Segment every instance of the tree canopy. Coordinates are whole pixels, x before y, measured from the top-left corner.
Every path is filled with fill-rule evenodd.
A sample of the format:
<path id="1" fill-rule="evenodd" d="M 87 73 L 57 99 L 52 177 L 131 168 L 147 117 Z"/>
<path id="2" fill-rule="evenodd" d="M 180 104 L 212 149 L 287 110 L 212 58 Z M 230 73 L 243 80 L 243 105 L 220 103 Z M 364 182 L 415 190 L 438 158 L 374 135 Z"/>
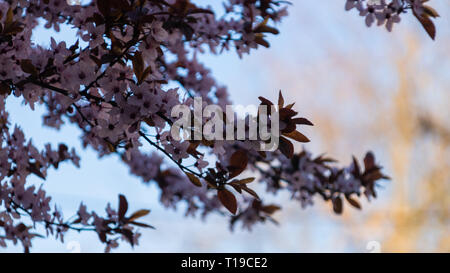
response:
<path id="1" fill-rule="evenodd" d="M 349 166 L 339 167 L 333 159 L 322 155 L 315 156 L 306 150 L 295 152 L 293 143 L 310 141 L 296 126 L 312 126 L 313 122 L 297 114 L 294 103 L 285 102 L 281 91 L 276 93 L 277 101 L 255 96 L 260 105 L 275 106 L 275 112 L 269 112 L 269 117 L 279 116 L 279 145 L 275 151 L 261 151 L 257 148 L 264 140 L 243 139 L 220 141 L 192 138 L 177 140 L 169 132 L 176 120 L 171 114 L 174 105 L 184 105 L 194 111 L 194 98 L 200 97 L 206 105 L 231 105 L 227 88 L 216 81 L 210 71 L 199 59 L 199 54 L 220 54 L 225 51 L 235 51 L 240 58 L 261 47 L 270 47 L 270 40 L 279 33 L 277 26 L 288 13 L 290 2 L 273 0 L 225 0 L 223 13 L 188 0 L 99 0 L 77 3 L 61 0 L 0 0 L 0 222 L 1 229 L 0 244 L 5 248 L 8 242 L 19 243 L 29 252 L 33 238 L 44 236 L 36 231 L 36 225 L 42 225 L 48 234 L 61 239 L 69 230 L 95 232 L 108 251 L 122 241 L 135 245 L 140 235 L 137 228 L 154 228 L 138 220 L 149 213 L 148 209 L 129 211 L 127 198 L 120 194 L 117 206 L 108 204 L 105 213 L 90 211 L 82 202 L 75 216 L 65 219 L 44 189 L 45 182 L 40 188 L 26 183 L 31 174 L 46 180 L 48 170 L 66 162 L 78 166 L 81 159 L 74 149 L 63 143 L 56 146 L 47 143 L 44 149 L 38 149 L 17 124 L 11 124 L 6 105 L 8 96 L 20 97 L 32 111 L 38 104 L 47 110 L 42 118 L 44 126 L 59 129 L 71 123 L 81 130 L 83 146 L 93 148 L 100 156 L 118 156 L 131 172 L 145 183 L 153 183 L 161 189 L 160 202 L 167 207 L 173 207 L 182 202 L 187 204 L 187 215 L 206 215 L 215 212 L 230 218 L 231 228 L 238 224 L 249 229 L 258 222 L 275 221 L 271 216 L 281 206 L 265 202 L 251 187 L 251 183 L 263 183 L 271 194 L 286 190 L 304 207 L 312 205 L 314 195 L 332 203 L 334 212 L 341 214 L 345 203 L 360 209 L 359 197 L 364 196 L 369 199 L 377 196 L 376 189 L 377 182 L 388 177 L 382 173 L 373 153 L 368 152 L 361 161 L 355 158 Z M 424 0 L 346 0 L 346 10 L 357 10 L 367 25 L 385 26 L 389 32 L 407 14 L 414 16 L 433 40 L 437 34 L 432 20 L 440 15 Z M 31 37 L 41 21 L 47 28 L 59 32 L 62 24 L 76 29 L 78 41 L 73 45 L 51 39 L 49 47 L 34 44 Z M 252 178 L 241 175 L 246 170 L 252 171 Z M 243 118 L 248 133 L 249 118 Z M 153 152 L 147 153 L 142 147 L 151 147 Z M 209 117 L 203 117 L 201 122 L 207 122 Z M 170 88 L 174 82 L 180 87 Z"/>

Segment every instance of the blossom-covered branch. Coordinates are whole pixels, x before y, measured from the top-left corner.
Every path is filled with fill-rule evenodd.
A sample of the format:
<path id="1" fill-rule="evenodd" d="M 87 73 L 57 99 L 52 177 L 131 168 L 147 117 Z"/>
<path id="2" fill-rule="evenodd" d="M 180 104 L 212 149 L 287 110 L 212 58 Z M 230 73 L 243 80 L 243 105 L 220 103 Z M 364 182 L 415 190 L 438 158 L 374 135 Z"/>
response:
<path id="1" fill-rule="evenodd" d="M 50 200 L 42 186 L 38 189 L 27 184 L 27 177 L 33 174 L 45 180 L 48 168 L 57 168 L 63 162 L 71 162 L 77 166 L 80 159 L 74 150 L 61 143 L 56 150 L 49 143 L 42 152 L 26 139 L 19 126 L 11 126 L 6 106 L 8 96 L 20 97 L 32 111 L 37 103 L 47 110 L 42 120 L 45 126 L 59 129 L 70 122 L 81 130 L 83 146 L 92 148 L 101 156 L 114 155 L 120 157 L 134 175 L 141 177 L 144 183 L 155 183 L 161 191 L 160 201 L 164 206 L 174 208 L 181 202 L 188 204 L 186 215 L 217 213 L 230 216 L 233 225 L 240 220 L 247 229 L 256 223 L 272 220 L 271 215 L 281 207 L 275 204 L 266 204 L 248 185 L 255 180 L 265 184 L 269 192 L 289 191 L 302 207 L 311 204 L 315 194 L 333 203 L 335 213 L 342 213 L 343 199 L 359 209 L 357 198 L 362 192 L 367 198 L 376 197 L 375 188 L 379 180 L 386 179 L 371 152 L 364 157 L 364 168 L 355 160 L 348 168 L 337 168 L 328 158 L 312 156 L 307 150 L 296 154 L 293 142 L 309 142 L 308 138 L 296 129 L 300 125 L 312 126 L 308 118 L 298 117 L 293 104 L 286 104 L 280 91 L 276 105 L 266 98 L 259 97 L 261 105 L 275 108 L 267 116 L 273 120 L 279 117 L 279 146 L 273 151 L 261 152 L 257 148 L 266 141 L 262 139 L 211 140 L 201 131 L 202 140 L 189 138 L 177 140 L 170 133 L 175 121 L 171 114 L 175 105 L 183 105 L 194 111 L 195 97 L 199 97 L 207 104 L 215 104 L 224 108 L 231 103 L 227 89 L 215 81 L 210 70 L 199 61 L 199 54 L 219 54 L 225 51 L 235 51 L 240 58 L 261 46 L 269 48 L 269 37 L 278 34 L 277 24 L 287 15 L 288 2 L 273 0 L 228 0 L 224 2 L 225 12 L 219 15 L 210 7 L 201 7 L 187 0 L 95 0 L 82 5 L 70 5 L 64 0 L 0 0 L 0 124 L 1 128 L 0 157 L 0 225 L 5 232 L 0 237 L 0 245 L 5 246 L 6 241 L 21 242 L 27 251 L 31 245 L 31 239 L 39 235 L 34 230 L 37 223 L 43 224 L 45 231 L 61 238 L 69 230 L 96 232 L 108 251 L 117 246 L 120 238 L 135 246 L 139 235 L 135 227 L 152 227 L 135 220 L 148 214 L 149 210 L 140 210 L 126 217 L 128 201 L 120 194 L 117 211 L 107 205 L 105 218 L 88 211 L 82 203 L 75 217 L 64 220 L 58 208 L 51 209 Z M 347 0 L 346 9 L 357 8 L 369 26 L 376 18 L 378 24 L 386 24 L 389 30 L 400 14 L 411 10 L 434 39 L 434 33 L 430 17 L 437 17 L 437 13 L 421 1 L 379 1 Z M 61 25 L 69 25 L 77 31 L 78 42 L 70 45 L 51 39 L 49 48 L 34 44 L 31 38 L 39 20 L 43 20 L 46 27 L 59 32 Z M 245 170 L 254 171 L 254 177 L 241 177 Z M 250 116 L 243 119 L 248 137 Z M 144 152 L 143 146 L 149 146 L 154 152 Z M 200 123 L 209 122 L 210 118 L 202 117 Z M 180 88 L 169 88 L 175 82 Z"/>
<path id="2" fill-rule="evenodd" d="M 409 10 L 418 20 L 431 38 L 434 40 L 436 35 L 436 29 L 432 19 L 439 17 L 438 12 L 431 6 L 424 4 L 430 0 L 347 0 L 345 7 L 346 10 L 356 9 L 361 16 L 365 17 L 365 22 L 368 27 L 375 23 L 379 26 L 385 26 L 388 31 L 392 31 L 393 25 L 400 22 L 402 14 L 408 13 Z"/>

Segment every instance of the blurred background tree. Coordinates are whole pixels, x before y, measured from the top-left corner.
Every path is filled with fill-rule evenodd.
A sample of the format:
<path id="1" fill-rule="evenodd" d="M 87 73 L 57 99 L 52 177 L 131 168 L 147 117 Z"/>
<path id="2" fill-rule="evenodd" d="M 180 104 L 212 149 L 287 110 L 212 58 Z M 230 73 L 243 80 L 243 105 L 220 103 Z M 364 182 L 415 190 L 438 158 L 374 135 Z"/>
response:
<path id="1" fill-rule="evenodd" d="M 449 32 L 443 26 L 436 42 L 431 42 L 424 32 L 418 32 L 414 21 L 402 22 L 390 35 L 375 28 L 367 30 L 357 22 L 330 11 L 339 8 L 329 2 L 325 3 L 304 4 L 308 7 L 297 4 L 288 24 L 299 26 L 296 31 L 302 35 L 295 36 L 293 32 L 285 34 L 290 40 L 287 52 L 293 53 L 291 57 L 273 53 L 260 64 L 254 63 L 274 76 L 264 80 L 263 86 L 279 87 L 290 92 L 286 97 L 296 100 L 298 110 L 308 113 L 317 126 L 308 132 L 312 136 L 314 151 L 326 150 L 332 156 L 341 161 L 349 161 L 348 152 L 360 152 L 372 148 L 388 166 L 386 171 L 393 181 L 385 183 L 379 200 L 360 213 L 349 207 L 342 218 L 337 217 L 327 224 L 335 227 L 326 244 L 330 248 L 317 251 L 364 251 L 365 243 L 374 240 L 380 243 L 382 251 L 392 252 L 425 251 L 450 251 L 450 92 L 450 71 Z M 448 25 L 449 7 L 445 1 L 432 1 L 443 17 L 437 24 Z M 283 216 L 292 219 L 299 215 L 297 208 L 293 208 Z M 309 230 L 324 229 L 317 224 L 307 223 Z M 306 225 L 303 216 L 298 225 Z M 325 24 L 322 15 L 329 15 Z M 311 246 L 304 250 L 317 249 Z M 330 211 L 327 206 L 322 212 Z M 306 232 L 305 237 L 312 235 Z M 307 46 L 314 43 L 315 47 Z"/>
<path id="2" fill-rule="evenodd" d="M 358 211 L 346 205 L 343 216 L 330 215 L 331 208 L 321 202 L 303 211 L 297 202 L 289 202 L 290 196 L 263 196 L 268 201 L 273 200 L 283 205 L 283 211 L 274 215 L 281 225 L 259 225 L 251 233 L 238 229 L 233 233 L 227 232 L 226 220 L 212 215 L 204 222 L 180 217 L 183 209 L 177 212 L 165 210 L 155 202 L 152 206 L 152 222 L 159 230 L 143 234 L 140 246 L 135 247 L 135 251 L 204 251 L 231 252 L 248 251 L 295 252 L 314 251 L 318 252 L 365 251 L 370 241 L 380 242 L 382 252 L 433 251 L 450 252 L 450 92 L 450 52 L 448 48 L 450 37 L 449 21 L 450 11 L 448 0 L 432 0 L 431 4 L 442 16 L 435 21 L 438 31 L 436 41 L 432 41 L 412 16 L 405 16 L 402 23 L 395 26 L 392 34 L 376 26 L 368 29 L 356 11 L 344 12 L 344 1 L 298 1 L 289 9 L 290 15 L 279 27 L 281 35 L 271 41 L 271 48 L 259 50 L 241 60 L 234 54 L 202 57 L 217 79 L 229 87 L 232 101 L 243 105 L 256 103 L 255 93 L 273 99 L 274 90 L 282 89 L 286 101 L 296 101 L 295 109 L 317 125 L 305 131 L 313 141 L 306 146 L 315 154 L 325 151 L 332 157 L 346 164 L 351 162 L 350 153 L 360 156 L 372 148 L 392 180 L 383 184 L 379 197 L 370 204 L 363 203 L 364 210 Z M 99 159 L 88 149 L 89 163 L 83 173 L 68 167 L 56 177 L 46 182 L 49 193 L 55 193 L 57 203 L 66 204 L 74 209 L 89 180 L 94 173 L 100 183 L 86 201 L 89 206 L 102 208 L 104 201 L 115 197 L 118 190 L 135 197 L 135 206 L 149 206 L 150 200 L 158 200 L 154 189 L 143 186 L 113 159 Z M 10 112 L 25 127 L 41 131 L 39 115 L 21 112 L 18 106 Z M 67 236 L 66 241 L 80 240 L 82 251 L 101 251 L 94 237 L 74 235 Z M 66 251 L 66 246 L 47 240 L 36 241 L 34 251 Z M 50 129 L 40 134 L 69 143 L 76 132 L 67 130 L 67 138 L 60 139 Z M 36 39 L 41 43 L 50 39 L 42 31 Z M 123 189 L 122 179 L 131 180 L 132 187 Z M 60 180 L 72 180 L 76 176 L 77 183 L 60 184 Z M 210 0 L 197 0 L 198 3 L 211 4 Z M 124 245 L 119 251 L 131 251 Z M 42 142 L 38 133 L 33 139 Z M 76 139 L 72 145 L 79 145 Z"/>

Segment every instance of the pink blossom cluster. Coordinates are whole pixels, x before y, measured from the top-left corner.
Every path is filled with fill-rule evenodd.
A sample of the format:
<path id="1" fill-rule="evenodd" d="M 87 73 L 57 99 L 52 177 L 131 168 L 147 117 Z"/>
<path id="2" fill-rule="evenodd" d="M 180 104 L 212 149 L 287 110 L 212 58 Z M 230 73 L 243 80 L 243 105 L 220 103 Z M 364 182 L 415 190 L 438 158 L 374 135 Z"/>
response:
<path id="1" fill-rule="evenodd" d="M 337 213 L 342 212 L 342 195 L 355 207 L 358 203 L 350 195 L 375 196 L 376 181 L 384 178 L 370 153 L 366 156 L 365 169 L 361 171 L 356 160 L 350 167 L 338 169 L 321 157 L 313 158 L 307 151 L 296 155 L 291 141 L 308 142 L 307 138 L 295 129 L 297 125 L 313 125 L 307 119 L 297 117 L 292 104 L 285 105 L 280 93 L 278 107 L 282 123 L 280 145 L 276 152 L 259 153 L 251 141 L 193 141 L 188 139 L 177 141 L 170 137 L 170 128 L 174 121 L 169 114 L 175 105 L 184 104 L 192 108 L 194 96 L 200 96 L 206 104 L 231 105 L 226 88 L 216 82 L 209 69 L 199 61 L 198 55 L 208 53 L 216 54 L 233 50 L 240 57 L 261 46 L 269 47 L 268 36 L 279 34 L 275 26 L 287 15 L 286 1 L 268 0 L 228 0 L 224 2 L 225 14 L 214 14 L 212 7 L 200 7 L 187 0 L 134 1 L 130 0 L 97 0 L 81 5 L 69 5 L 66 0 L 0 0 L 0 195 L 0 223 L 3 233 L 0 237 L 0 245 L 5 246 L 8 240 L 22 243 L 25 250 L 29 250 L 32 238 L 40 235 L 35 232 L 36 224 L 42 223 L 47 233 L 61 239 L 68 230 L 95 231 L 108 251 L 118 246 L 120 239 L 133 245 L 137 244 L 139 233 L 136 227 L 151 228 L 151 226 L 135 220 L 148 214 L 148 210 L 139 210 L 126 217 L 128 206 L 126 198 L 120 194 L 117 210 L 106 207 L 106 216 L 102 217 L 81 204 L 78 211 L 72 218 L 64 219 L 43 188 L 27 184 L 27 177 L 34 174 L 45 180 L 49 168 L 57 168 L 61 162 L 69 161 L 78 166 L 79 158 L 73 149 L 61 143 L 56 150 L 49 143 L 42 152 L 29 141 L 18 126 L 11 127 L 5 104 L 8 96 L 20 97 L 33 111 L 37 104 L 47 109 L 42 119 L 45 126 L 58 129 L 70 123 L 81 129 L 83 146 L 95 149 L 100 156 L 115 155 L 120 157 L 134 175 L 141 177 L 144 183 L 155 183 L 161 191 L 160 201 L 164 206 L 174 208 L 180 203 L 187 204 L 187 215 L 206 215 L 212 212 L 228 215 L 224 207 L 233 214 L 230 222 L 242 221 L 245 227 L 267 220 L 279 207 L 272 204 L 264 204 L 257 194 L 246 185 L 255 178 L 237 178 L 246 169 L 253 170 L 270 192 L 286 189 L 304 206 L 311 204 L 313 195 L 321 195 L 326 201 L 331 200 Z M 355 7 L 371 22 L 376 17 L 379 23 L 393 24 L 400 13 L 410 8 L 419 13 L 421 1 L 381 1 L 378 7 L 361 0 L 353 1 L 347 0 L 347 10 Z M 51 38 L 49 47 L 34 44 L 30 36 L 43 19 L 46 27 L 59 32 L 61 25 L 68 25 L 77 31 L 78 40 L 74 45 Z M 261 104 L 270 105 L 270 101 L 260 97 Z M 154 149 L 152 153 L 145 152 L 146 148 Z M 180 88 L 171 88 L 175 82 Z"/>
<path id="2" fill-rule="evenodd" d="M 419 18 L 424 14 L 430 10 L 423 4 L 428 1 L 420 0 L 347 0 L 345 7 L 346 10 L 356 9 L 361 16 L 365 17 L 365 22 L 368 27 L 375 23 L 379 26 L 385 26 L 388 31 L 392 31 L 393 25 L 400 22 L 402 13 L 403 14 L 410 10 Z"/>
<path id="3" fill-rule="evenodd" d="M 284 191 L 288 191 L 292 199 L 298 201 L 302 208 L 313 205 L 315 196 L 318 196 L 325 201 L 331 201 L 335 214 L 342 214 L 344 200 L 357 209 L 362 209 L 358 200 L 362 194 L 369 200 L 377 196 L 376 191 L 377 181 L 390 178 L 381 173 L 381 167 L 376 164 L 373 153 L 367 152 L 362 167 L 355 157 L 349 167 L 339 168 L 334 165 L 335 160 L 324 156 L 313 157 L 311 153 L 304 150 L 290 158 L 274 155 L 263 157 L 256 153 L 249 154 L 249 168 L 254 170 L 260 174 L 259 182 L 265 184 L 267 192 L 274 194 Z M 268 220 L 276 222 L 271 216 L 272 213 L 281 208 L 274 204 L 264 205 L 261 198 L 246 200 L 248 204 L 246 209 L 232 217 L 231 226 L 235 225 L 238 220 L 242 222 L 242 226 L 250 230 L 254 224 Z"/>
<path id="4" fill-rule="evenodd" d="M 40 185 L 39 189 L 34 185 L 27 185 L 27 176 L 35 175 L 43 179 L 47 178 L 47 170 L 52 167 L 57 169 L 62 161 L 70 161 L 78 168 L 80 159 L 73 149 L 69 150 L 65 144 L 59 144 L 58 149 L 52 149 L 51 144 L 46 144 L 44 151 L 39 151 L 33 144 L 31 140 L 26 140 L 23 132 L 19 127 L 9 128 L 8 114 L 5 109 L 5 97 L 0 95 L 0 118 L 2 122 L 0 132 L 0 205 L 4 207 L 0 214 L 0 226 L 4 230 L 0 238 L 0 246 L 7 247 L 6 241 L 10 241 L 15 244 L 19 242 L 23 245 L 25 251 L 29 251 L 32 238 L 43 236 L 33 231 L 35 223 L 40 223 L 44 226 L 46 235 L 53 234 L 63 242 L 64 238 L 64 233 L 70 229 L 78 231 L 95 231 L 99 234 L 105 234 L 101 240 L 107 244 L 106 249 L 117 246 L 117 240 L 121 238 L 135 244 L 140 233 L 133 233 L 133 227 L 127 222 L 120 222 L 113 217 L 118 214 L 108 206 L 107 211 L 108 217 L 103 218 L 98 216 L 95 212 L 88 213 L 85 206 L 81 205 L 76 220 L 64 220 L 60 210 L 56 206 L 52 209 L 51 198 Z M 111 236 L 119 234 L 125 234 L 107 239 L 107 234 Z M 110 227 L 111 223 L 115 225 L 113 231 Z M 30 220 L 34 225 L 29 225 Z"/>

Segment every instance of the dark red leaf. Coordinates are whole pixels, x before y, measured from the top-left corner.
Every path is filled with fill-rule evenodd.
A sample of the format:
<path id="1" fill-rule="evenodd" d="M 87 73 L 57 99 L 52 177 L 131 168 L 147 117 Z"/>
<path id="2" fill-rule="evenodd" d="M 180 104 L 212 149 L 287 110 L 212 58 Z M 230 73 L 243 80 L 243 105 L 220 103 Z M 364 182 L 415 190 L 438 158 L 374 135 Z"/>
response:
<path id="1" fill-rule="evenodd" d="M 343 205 L 341 197 L 337 196 L 339 197 L 334 198 L 332 201 L 333 205 L 333 209 L 336 214 L 342 214 L 343 210 Z"/>
<path id="2" fill-rule="evenodd" d="M 128 241 L 131 245 L 132 246 L 134 246 L 133 236 L 133 232 L 131 230 L 127 229 L 123 229 L 119 231 L 120 233 L 124 235 L 124 236 Z"/>
<path id="3" fill-rule="evenodd" d="M 361 206 L 357 200 L 351 198 L 350 196 L 346 196 L 346 200 L 347 200 L 349 204 L 358 209 L 361 209 Z"/>
<path id="4" fill-rule="evenodd" d="M 276 205 L 266 205 L 268 206 L 264 206 L 260 209 L 264 212 L 268 214 L 272 214 L 277 211 L 281 209 L 282 208 Z"/>
<path id="5" fill-rule="evenodd" d="M 281 90 L 280 89 L 279 94 L 278 103 L 279 109 L 283 108 L 284 102 L 284 98 L 283 98 Z"/>
<path id="6" fill-rule="evenodd" d="M 433 22 L 428 15 L 428 14 L 425 13 L 421 15 L 421 16 L 414 12 L 415 17 L 417 18 L 423 27 L 426 31 L 429 36 L 434 40 L 436 35 L 436 30 L 435 26 Z"/>
<path id="7" fill-rule="evenodd" d="M 184 173 L 188 176 L 188 177 L 191 183 L 196 186 L 198 187 L 202 187 L 202 184 L 199 178 L 195 175 L 191 173 L 187 172 Z"/>
<path id="8" fill-rule="evenodd" d="M 375 158 L 372 152 L 368 152 L 365 157 L 364 160 L 365 169 L 366 171 L 371 169 L 375 167 Z"/>
<path id="9" fill-rule="evenodd" d="M 238 175 L 243 172 L 246 168 L 248 163 L 248 159 L 247 154 L 244 150 L 240 150 L 233 153 L 233 154 L 230 158 L 230 164 L 227 169 L 230 173 L 229 178 L 232 178 Z"/>
<path id="10" fill-rule="evenodd" d="M 310 140 L 305 136 L 301 133 L 297 131 L 293 131 L 289 133 L 283 133 L 283 135 L 288 137 L 299 142 L 304 142 L 302 143 L 310 142 Z"/>
<path id="11" fill-rule="evenodd" d="M 109 5 L 108 0 L 97 0 L 97 7 L 100 13 L 105 17 L 107 17 L 109 15 L 110 11 L 110 3 Z"/>
<path id="12" fill-rule="evenodd" d="M 128 209 L 128 203 L 125 196 L 121 194 L 119 196 L 119 205 L 118 214 L 119 220 L 125 219 L 124 218 L 124 217 Z"/>
<path id="13" fill-rule="evenodd" d="M 25 59 L 20 61 L 20 65 L 23 72 L 30 74 L 34 76 L 36 76 L 38 73 L 37 69 L 35 67 L 29 59 Z"/>
<path id="14" fill-rule="evenodd" d="M 145 216 L 149 214 L 150 212 L 150 210 L 142 209 L 140 210 L 139 210 L 133 213 L 128 219 L 128 221 L 133 221 L 137 219 Z"/>
<path id="15" fill-rule="evenodd" d="M 279 142 L 279 148 L 280 150 L 286 157 L 291 158 L 292 158 L 294 152 L 294 148 L 292 143 L 290 141 L 283 137 L 280 137 Z"/>
<path id="16" fill-rule="evenodd" d="M 242 184 L 241 187 L 241 189 L 245 191 L 251 195 L 255 198 L 259 200 L 260 199 L 256 192 L 249 188 L 244 184 Z"/>
<path id="17" fill-rule="evenodd" d="M 353 172 L 356 177 L 359 177 L 361 173 L 361 172 L 358 161 L 357 160 L 353 155 L 353 162 L 354 170 Z"/>
<path id="18" fill-rule="evenodd" d="M 141 227 L 155 229 L 153 226 L 143 223 L 132 221 L 131 220 L 130 224 L 135 225 Z"/>
<path id="19" fill-rule="evenodd" d="M 219 189 L 217 195 L 218 197 L 223 206 L 225 206 L 232 214 L 236 214 L 237 208 L 237 201 L 234 195 L 229 191 L 225 189 Z"/>
<path id="20" fill-rule="evenodd" d="M 262 106 L 263 105 L 272 106 L 273 104 L 272 102 L 265 98 L 261 96 L 257 98 L 261 101 Z"/>
<path id="21" fill-rule="evenodd" d="M 296 124 L 305 125 L 313 126 L 314 124 L 307 119 L 305 118 L 295 118 L 291 120 Z"/>

